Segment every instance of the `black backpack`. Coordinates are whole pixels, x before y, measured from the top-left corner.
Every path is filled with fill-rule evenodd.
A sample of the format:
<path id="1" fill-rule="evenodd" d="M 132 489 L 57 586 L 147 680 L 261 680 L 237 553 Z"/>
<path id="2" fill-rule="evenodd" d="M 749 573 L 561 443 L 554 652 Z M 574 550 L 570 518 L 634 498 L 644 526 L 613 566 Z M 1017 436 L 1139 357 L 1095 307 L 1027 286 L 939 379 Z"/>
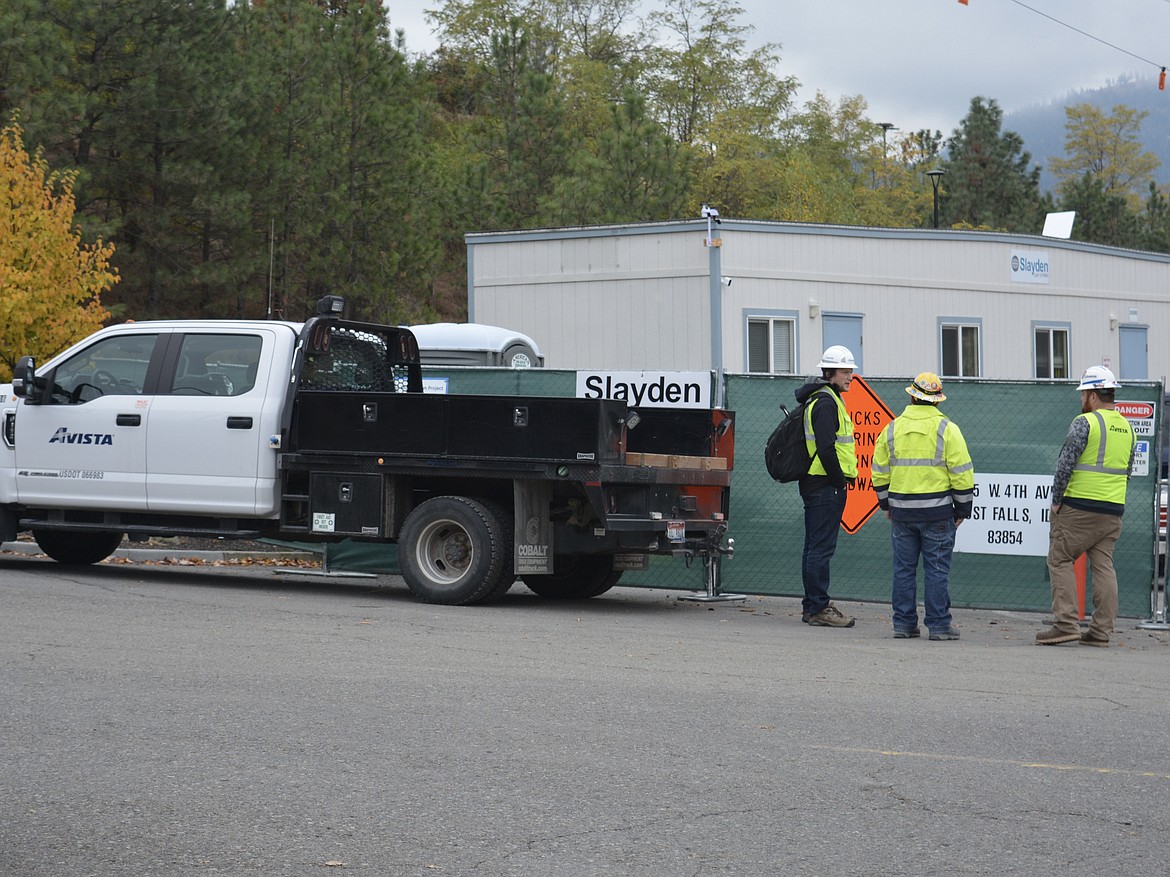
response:
<path id="1" fill-rule="evenodd" d="M 805 411 L 818 393 L 813 393 L 791 413 L 782 403 L 780 407 L 785 416 L 766 441 L 764 456 L 767 472 L 775 480 L 782 483 L 795 481 L 807 474 L 814 455 L 808 453 L 803 422 Z"/>

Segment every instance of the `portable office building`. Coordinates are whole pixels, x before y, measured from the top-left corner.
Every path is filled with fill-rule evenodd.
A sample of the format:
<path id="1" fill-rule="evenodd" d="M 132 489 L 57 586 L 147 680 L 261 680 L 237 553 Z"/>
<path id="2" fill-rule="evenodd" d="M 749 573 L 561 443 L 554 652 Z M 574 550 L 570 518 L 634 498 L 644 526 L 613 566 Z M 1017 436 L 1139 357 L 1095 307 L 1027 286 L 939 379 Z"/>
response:
<path id="1" fill-rule="evenodd" d="M 896 377 L 933 369 L 946 377 L 1069 380 L 1091 364 L 1108 364 L 1123 380 L 1158 379 L 1170 372 L 1170 256 L 1043 237 L 978 231 L 885 229 L 722 219 L 467 235 L 469 320 L 513 327 L 537 340 L 553 368 L 663 369 L 788 374 L 811 374 L 824 347 L 841 343 L 853 349 L 863 375 Z"/>

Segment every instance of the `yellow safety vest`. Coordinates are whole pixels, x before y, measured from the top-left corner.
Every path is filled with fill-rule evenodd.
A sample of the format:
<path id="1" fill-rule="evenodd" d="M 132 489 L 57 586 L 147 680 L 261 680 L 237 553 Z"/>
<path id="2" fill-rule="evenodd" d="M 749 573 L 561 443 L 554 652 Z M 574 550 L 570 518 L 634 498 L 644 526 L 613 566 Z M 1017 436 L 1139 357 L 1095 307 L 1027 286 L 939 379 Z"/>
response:
<path id="1" fill-rule="evenodd" d="M 1131 426 L 1122 415 L 1111 409 L 1101 409 L 1096 411 L 1079 415 L 1088 421 L 1089 434 L 1086 446 L 1074 466 L 1064 496 L 1125 505 L 1129 463 L 1135 440 Z"/>
<path id="2" fill-rule="evenodd" d="M 973 463 L 960 429 L 933 406 L 909 405 L 881 434 L 876 444 L 872 468 L 872 484 L 880 500 L 887 499 L 891 509 L 902 509 L 919 515 L 931 513 L 936 509 L 951 509 L 955 503 L 969 503 L 973 500 L 974 477 Z"/>
<path id="3" fill-rule="evenodd" d="M 840 467 L 846 480 L 856 479 L 858 471 L 857 460 L 855 452 L 853 426 L 847 410 L 839 394 L 828 388 L 823 388 L 816 391 L 813 395 L 828 395 L 836 404 L 838 416 L 838 424 L 835 442 L 835 447 Z M 814 398 L 806 408 L 804 418 L 805 438 L 809 456 L 813 457 L 808 474 L 824 476 L 828 474 L 816 450 L 815 436 L 812 425 L 812 415 L 816 402 Z"/>

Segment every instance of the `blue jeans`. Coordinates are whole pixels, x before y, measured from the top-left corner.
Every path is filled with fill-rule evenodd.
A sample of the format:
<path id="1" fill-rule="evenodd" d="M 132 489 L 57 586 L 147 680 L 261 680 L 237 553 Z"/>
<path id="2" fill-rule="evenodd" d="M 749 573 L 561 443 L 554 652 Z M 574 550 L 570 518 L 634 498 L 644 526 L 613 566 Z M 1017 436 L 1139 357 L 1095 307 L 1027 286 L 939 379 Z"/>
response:
<path id="1" fill-rule="evenodd" d="M 916 601 L 918 560 L 923 559 L 925 624 L 931 632 L 943 632 L 950 628 L 952 619 L 950 612 L 949 573 L 957 529 L 954 519 L 949 518 L 939 521 L 915 522 L 892 521 L 893 572 L 892 601 L 894 631 L 910 632 L 917 627 L 918 617 Z"/>
<path id="2" fill-rule="evenodd" d="M 842 516 L 846 505 L 847 491 L 829 486 L 803 496 L 805 515 L 805 537 L 802 558 L 802 576 L 805 595 L 802 602 L 804 613 L 811 616 L 819 613 L 829 605 L 830 562 L 835 551 Z"/>

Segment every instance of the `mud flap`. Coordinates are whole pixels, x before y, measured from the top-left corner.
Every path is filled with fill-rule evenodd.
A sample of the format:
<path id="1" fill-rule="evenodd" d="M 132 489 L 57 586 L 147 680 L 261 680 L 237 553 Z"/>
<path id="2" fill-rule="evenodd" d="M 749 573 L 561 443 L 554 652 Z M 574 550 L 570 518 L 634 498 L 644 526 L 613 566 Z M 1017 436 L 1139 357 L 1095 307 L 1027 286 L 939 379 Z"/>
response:
<path id="1" fill-rule="evenodd" d="M 553 491 L 551 482 L 517 479 L 513 481 L 515 514 L 514 543 L 515 569 L 517 575 L 551 575 L 553 571 L 553 530 L 549 517 Z"/>

